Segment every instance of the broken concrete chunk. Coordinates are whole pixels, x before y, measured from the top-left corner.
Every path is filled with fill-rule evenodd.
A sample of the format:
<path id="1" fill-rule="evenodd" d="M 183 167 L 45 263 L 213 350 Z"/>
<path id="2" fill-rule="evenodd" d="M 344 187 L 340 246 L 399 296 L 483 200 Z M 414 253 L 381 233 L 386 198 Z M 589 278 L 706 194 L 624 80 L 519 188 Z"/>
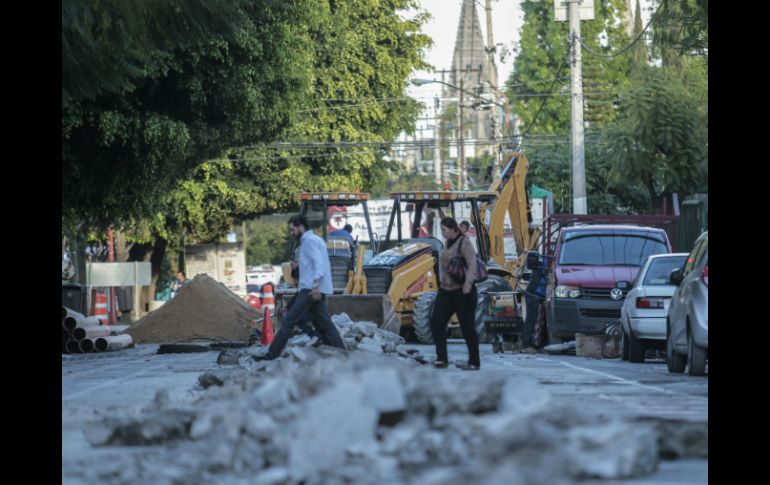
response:
<path id="1" fill-rule="evenodd" d="M 382 353 L 382 346 L 369 337 L 363 337 L 357 346 L 357 350 L 364 350 L 370 352 L 378 353 Z"/>
<path id="2" fill-rule="evenodd" d="M 546 389 L 535 380 L 521 377 L 518 377 L 507 381 L 503 387 L 502 399 L 500 405 L 501 410 L 507 414 L 511 415 L 517 419 L 525 419 L 529 416 L 546 410 L 551 401 L 551 395 Z"/>
<path id="3" fill-rule="evenodd" d="M 288 341 L 287 345 L 290 346 L 303 346 L 307 345 L 311 342 L 311 338 L 307 335 L 300 335 L 293 337 Z"/>
<path id="4" fill-rule="evenodd" d="M 375 323 L 369 322 L 354 322 L 351 327 L 352 332 L 356 335 L 357 338 L 372 337 L 378 329 Z"/>
<path id="5" fill-rule="evenodd" d="M 266 380 L 261 386 L 252 391 L 251 397 L 255 405 L 261 408 L 268 408 L 284 406 L 300 394 L 294 381 L 276 377 Z"/>
<path id="6" fill-rule="evenodd" d="M 628 423 L 617 421 L 611 422 L 573 428 L 567 432 L 568 454 L 571 472 L 575 478 L 586 478 L 619 479 L 636 477 L 652 473 L 658 468 L 658 453 L 657 436 L 652 427 L 639 424 L 629 427 Z"/>
<path id="7" fill-rule="evenodd" d="M 290 474 L 288 469 L 283 467 L 275 467 L 259 471 L 253 481 L 254 485 L 276 485 L 288 483 L 290 478 Z"/>
<path id="8" fill-rule="evenodd" d="M 346 327 L 350 326 L 353 322 L 347 314 L 343 312 L 343 313 L 332 315 L 331 319 L 334 324 L 339 327 Z"/>
<path id="9" fill-rule="evenodd" d="M 241 352 L 234 350 L 222 350 L 219 355 L 216 362 L 220 365 L 238 365 Z"/>
<path id="10" fill-rule="evenodd" d="M 212 386 L 223 386 L 224 382 L 220 378 L 213 374 L 207 372 L 198 377 L 199 383 L 204 390 Z"/>
<path id="11" fill-rule="evenodd" d="M 351 376 L 341 375 L 331 388 L 308 400 L 304 412 L 293 424 L 290 434 L 291 438 L 289 446 L 289 469 L 293 480 L 299 481 L 325 470 L 332 470 L 345 464 L 346 449 L 353 444 L 373 441 L 378 417 L 377 411 L 364 403 L 364 392 L 360 382 Z"/>
<path id="12" fill-rule="evenodd" d="M 379 412 L 379 424 L 393 426 L 402 420 L 406 409 L 406 398 L 396 370 L 392 368 L 371 368 L 361 372 L 361 377 L 364 387 L 364 401 Z"/>
<path id="13" fill-rule="evenodd" d="M 295 360 L 300 363 L 305 363 L 309 361 L 314 358 L 311 354 L 306 348 L 302 347 L 292 347 L 287 351 L 290 356 Z"/>
<path id="14" fill-rule="evenodd" d="M 656 420 L 638 420 L 638 422 L 649 423 L 654 426 L 658 434 L 658 442 L 661 456 L 666 459 L 699 458 L 708 458 L 708 422 L 664 419 Z"/>
<path id="15" fill-rule="evenodd" d="M 83 430 L 88 441 L 94 446 L 111 445 L 138 446 L 159 444 L 179 439 L 185 439 L 189 437 L 189 428 L 195 417 L 194 413 L 186 411 L 175 410 L 158 412 L 141 420 L 129 419 L 118 419 L 108 418 L 102 421 L 88 423 Z"/>

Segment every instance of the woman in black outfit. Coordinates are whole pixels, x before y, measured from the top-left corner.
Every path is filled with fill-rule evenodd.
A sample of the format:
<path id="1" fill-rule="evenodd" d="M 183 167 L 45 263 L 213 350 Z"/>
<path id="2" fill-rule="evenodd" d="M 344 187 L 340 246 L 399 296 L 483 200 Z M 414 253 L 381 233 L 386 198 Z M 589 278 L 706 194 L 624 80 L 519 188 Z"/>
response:
<path id="1" fill-rule="evenodd" d="M 467 344 L 469 356 L 467 364 L 456 364 L 463 370 L 479 370 L 480 364 L 478 335 L 475 329 L 475 310 L 477 299 L 477 293 L 474 283 L 476 272 L 476 255 L 471 241 L 461 234 L 455 218 L 448 217 L 441 220 L 441 231 L 447 243 L 439 258 L 440 276 L 439 290 L 435 302 L 430 324 L 436 348 L 437 358 L 434 364 L 436 368 L 444 368 L 448 367 L 447 346 L 447 325 L 452 314 L 457 313 L 463 337 Z M 448 272 L 449 262 L 458 254 L 462 256 L 466 264 L 466 276 L 464 281 L 456 282 Z"/>

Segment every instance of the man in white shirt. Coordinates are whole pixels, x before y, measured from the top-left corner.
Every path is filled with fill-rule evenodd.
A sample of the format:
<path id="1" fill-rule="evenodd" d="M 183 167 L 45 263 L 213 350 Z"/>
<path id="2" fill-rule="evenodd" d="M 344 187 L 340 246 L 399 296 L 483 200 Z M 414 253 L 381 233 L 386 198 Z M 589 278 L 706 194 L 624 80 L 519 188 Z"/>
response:
<path id="1" fill-rule="evenodd" d="M 262 356 L 254 356 L 254 360 L 272 360 L 278 357 L 288 341 L 295 326 L 305 318 L 308 311 L 315 321 L 316 329 L 321 335 L 322 341 L 329 342 L 333 347 L 345 348 L 341 337 L 329 316 L 325 296 L 333 294 L 333 288 L 329 261 L 325 241 L 308 229 L 308 223 L 304 216 L 298 215 L 291 218 L 288 223 L 289 230 L 294 238 L 299 241 L 299 273 L 298 292 L 292 304 L 281 321 L 279 329 L 266 354 Z"/>

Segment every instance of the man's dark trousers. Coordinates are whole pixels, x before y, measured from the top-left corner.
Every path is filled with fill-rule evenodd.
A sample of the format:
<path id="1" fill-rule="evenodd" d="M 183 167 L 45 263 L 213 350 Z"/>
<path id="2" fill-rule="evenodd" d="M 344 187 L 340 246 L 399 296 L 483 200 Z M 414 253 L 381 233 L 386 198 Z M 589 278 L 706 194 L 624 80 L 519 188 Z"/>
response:
<path id="1" fill-rule="evenodd" d="M 302 289 L 298 293 L 283 319 L 272 343 L 269 347 L 267 355 L 273 358 L 279 356 L 286 345 L 295 326 L 306 318 L 306 313 L 310 313 L 315 321 L 316 329 L 324 342 L 328 342 L 332 347 L 345 348 L 341 337 L 329 316 L 325 295 L 318 301 L 314 301 L 310 295 L 310 289 Z"/>

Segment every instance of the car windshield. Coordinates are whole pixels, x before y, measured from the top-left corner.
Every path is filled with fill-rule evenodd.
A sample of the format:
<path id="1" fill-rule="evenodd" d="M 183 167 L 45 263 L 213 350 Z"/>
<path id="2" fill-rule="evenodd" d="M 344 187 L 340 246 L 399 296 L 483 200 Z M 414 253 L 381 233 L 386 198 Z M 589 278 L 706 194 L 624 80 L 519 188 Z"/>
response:
<path id="1" fill-rule="evenodd" d="M 661 254 L 669 252 L 661 234 L 641 233 L 637 234 L 621 233 L 573 233 L 565 236 L 565 240 L 560 252 L 559 264 L 563 265 L 632 266 L 641 266 L 648 256 L 655 254 Z"/>
<path id="2" fill-rule="evenodd" d="M 687 257 L 687 255 L 672 257 L 656 258 L 651 261 L 642 283 L 643 286 L 658 285 L 670 285 L 669 278 L 671 272 L 676 269 L 682 267 Z"/>

